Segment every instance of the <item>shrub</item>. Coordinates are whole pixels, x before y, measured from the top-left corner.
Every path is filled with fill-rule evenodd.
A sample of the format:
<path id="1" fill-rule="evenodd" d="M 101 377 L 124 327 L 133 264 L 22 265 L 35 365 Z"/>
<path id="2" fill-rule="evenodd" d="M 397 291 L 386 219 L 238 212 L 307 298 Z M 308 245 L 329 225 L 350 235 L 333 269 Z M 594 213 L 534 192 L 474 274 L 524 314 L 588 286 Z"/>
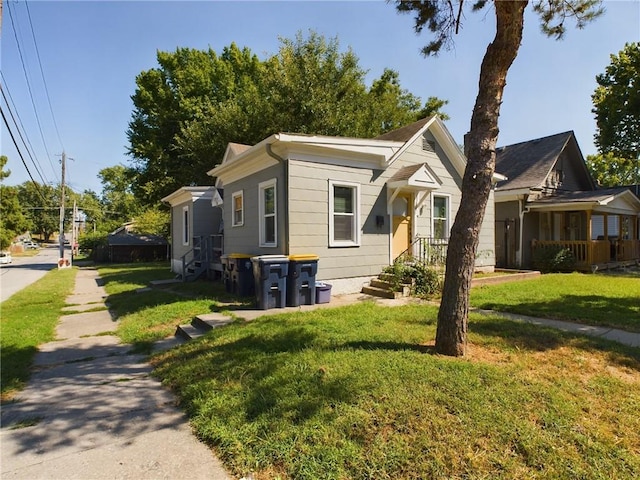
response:
<path id="1" fill-rule="evenodd" d="M 573 253 L 568 249 L 558 245 L 550 245 L 548 246 L 539 246 L 534 250 L 532 259 L 534 268 L 544 273 L 561 272 L 569 272 L 574 270 L 576 263 Z"/>
<path id="2" fill-rule="evenodd" d="M 403 285 L 411 285 L 413 295 L 420 296 L 432 296 L 438 294 L 441 290 L 441 281 L 438 272 L 433 268 L 422 262 L 410 262 L 399 259 L 392 264 L 384 269 L 385 273 L 393 275 L 391 283 L 394 290 L 399 291 Z"/>

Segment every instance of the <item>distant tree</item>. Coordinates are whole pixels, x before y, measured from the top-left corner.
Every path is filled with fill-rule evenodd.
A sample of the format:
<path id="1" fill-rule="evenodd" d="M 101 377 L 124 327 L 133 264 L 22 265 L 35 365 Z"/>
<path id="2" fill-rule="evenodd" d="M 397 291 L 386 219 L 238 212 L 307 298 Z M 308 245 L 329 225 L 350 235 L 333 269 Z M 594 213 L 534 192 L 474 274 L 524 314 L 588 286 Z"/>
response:
<path id="1" fill-rule="evenodd" d="M 630 159 L 636 159 L 640 153 L 640 42 L 626 44 L 624 48 L 616 55 L 611 55 L 611 63 L 606 68 L 604 73 L 596 76 L 597 86 L 592 96 L 594 107 L 593 112 L 596 116 L 597 130 L 595 136 L 595 143 L 600 153 L 612 153 L 621 158 Z"/>
<path id="2" fill-rule="evenodd" d="M 340 52 L 338 39 L 328 40 L 312 31 L 306 39 L 300 33 L 292 40 L 283 39 L 278 53 L 262 61 L 247 48 L 240 49 L 233 43 L 219 55 L 211 49 L 203 51 L 181 47 L 172 53 L 157 52 L 158 67 L 140 73 L 136 79 L 137 88 L 133 96 L 134 109 L 127 133 L 133 166 L 131 180 L 137 198 L 146 206 L 153 206 L 164 196 L 182 186 L 211 184 L 212 179 L 205 174 L 220 161 L 229 142 L 253 144 L 278 131 L 350 136 L 371 137 L 418 119 L 423 110 L 419 99 L 400 87 L 397 73 L 387 70 L 369 90 L 365 84 L 365 71 L 358 65 L 358 59 L 352 51 Z M 431 100 L 425 108 L 439 104 Z"/>
<path id="3" fill-rule="evenodd" d="M 596 115 L 597 130 L 594 136 L 599 155 L 587 156 L 587 164 L 594 178 L 603 186 L 627 185 L 640 182 L 640 42 L 629 43 L 616 55 L 611 55 L 611 63 L 606 68 L 604 73 L 596 76 L 597 86 L 592 96 L 594 107 L 592 111 Z"/>
<path id="4" fill-rule="evenodd" d="M 18 187 L 6 186 L 0 183 L 0 249 L 3 250 L 8 248 L 16 237 L 26 231 L 30 228 L 30 224 L 23 212 L 18 197 Z M 7 156 L 0 156 L 0 181 L 8 177 L 12 173 L 4 168 L 8 161 Z"/>
<path id="5" fill-rule="evenodd" d="M 150 235 L 157 235 L 168 239 L 170 235 L 170 213 L 164 209 L 158 208 L 148 208 L 134 218 L 134 225 L 133 229 L 136 233 Z"/>
<path id="6" fill-rule="evenodd" d="M 105 208 L 101 201 L 101 200 L 97 193 L 91 190 L 86 190 L 77 196 L 77 205 L 78 209 L 83 215 L 85 225 L 85 229 L 93 230 L 94 228 L 98 229 L 102 229 L 102 226 L 105 221 Z"/>
<path id="7" fill-rule="evenodd" d="M 488 46 L 482 61 L 479 80 L 479 90 L 472 114 L 470 129 L 465 138 L 465 153 L 468 160 L 462 183 L 462 197 L 460 206 L 451 230 L 446 265 L 446 271 L 441 304 L 439 311 L 435 346 L 438 353 L 455 356 L 465 355 L 471 278 L 473 274 L 481 227 L 492 184 L 492 178 L 495 171 L 495 151 L 498 135 L 498 121 L 507 74 L 521 44 L 527 1 L 492 1 L 496 22 L 496 31 L 494 39 Z M 421 50 L 425 56 L 437 54 L 441 49 L 450 46 L 463 18 L 465 0 L 452 1 L 416 0 L 412 1 L 396 1 L 396 9 L 400 12 L 414 14 L 415 32 L 420 33 L 426 26 L 436 37 Z M 541 17 L 543 33 L 560 39 L 565 32 L 565 19 L 573 17 L 580 28 L 601 13 L 598 0 L 535 0 L 533 8 Z M 482 0 L 473 2 L 473 11 L 480 10 L 490 2 Z"/>
<path id="8" fill-rule="evenodd" d="M 0 156 L 0 182 L 9 176 L 10 176 L 11 172 L 10 170 L 5 170 L 5 167 L 8 162 L 8 157 L 4 155 Z"/>
<path id="9" fill-rule="evenodd" d="M 49 185 L 40 184 L 36 182 L 28 181 L 18 186 L 18 196 L 20 204 L 24 214 L 30 222 L 32 230 L 37 233 L 46 241 L 50 239 L 52 234 L 59 231 L 60 221 L 60 187 L 53 187 Z M 71 198 L 75 194 L 69 187 L 65 187 L 65 212 L 64 223 L 66 228 L 71 225 L 72 217 Z"/>
<path id="10" fill-rule="evenodd" d="M 631 158 L 624 158 L 616 156 L 613 152 L 609 152 L 602 154 L 588 155 L 586 159 L 586 165 L 593 179 L 602 187 L 610 187 L 628 185 L 638 183 L 639 179 L 638 174 L 638 160 Z"/>
<path id="11" fill-rule="evenodd" d="M 132 169 L 122 165 L 117 165 L 105 168 L 99 171 L 98 175 L 102 185 L 102 193 L 100 201 L 103 215 L 101 229 L 103 231 L 111 231 L 126 222 L 130 221 L 141 212 L 142 208 L 140 203 L 133 192 L 131 181 L 135 178 L 135 174 Z"/>

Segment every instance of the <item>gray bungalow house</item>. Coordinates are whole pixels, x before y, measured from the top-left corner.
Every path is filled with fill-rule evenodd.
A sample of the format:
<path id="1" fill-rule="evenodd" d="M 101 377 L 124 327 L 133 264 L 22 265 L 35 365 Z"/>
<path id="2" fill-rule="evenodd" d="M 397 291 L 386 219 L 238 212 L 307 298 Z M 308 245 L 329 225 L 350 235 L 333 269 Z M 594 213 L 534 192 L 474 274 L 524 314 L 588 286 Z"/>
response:
<path id="1" fill-rule="evenodd" d="M 498 183 L 495 193 L 495 210 L 496 264 L 500 267 L 512 268 L 516 267 L 531 268 L 534 250 L 550 246 L 559 246 L 570 250 L 577 262 L 576 268 L 586 271 L 640 261 L 639 221 L 640 201 L 627 187 L 599 189 L 592 180 L 573 132 L 571 131 L 503 147 L 497 149 L 496 170 L 508 178 Z"/>
<path id="2" fill-rule="evenodd" d="M 223 219 L 225 225 L 223 243 L 224 252 L 254 255 L 275 254 L 314 254 L 319 256 L 317 279 L 332 283 L 334 294 L 360 291 L 363 285 L 401 255 L 412 255 L 431 260 L 443 258 L 450 229 L 461 198 L 461 179 L 467 161 L 440 119 L 432 116 L 373 139 L 363 139 L 283 133 L 274 134 L 253 146 L 230 144 L 220 165 L 208 172 L 216 181 L 216 187 L 224 188 Z M 494 266 L 494 214 L 492 197 L 488 205 L 481 234 L 477 270 L 493 271 Z M 180 206 L 176 196 L 170 204 Z"/>
<path id="3" fill-rule="evenodd" d="M 222 215 L 222 192 L 213 186 L 197 186 L 193 187 L 182 187 L 161 200 L 171 205 L 171 270 L 181 276 L 185 280 L 192 279 L 204 274 L 211 275 L 216 271 L 221 271 L 220 256 L 222 252 L 222 236 L 223 232 Z"/>

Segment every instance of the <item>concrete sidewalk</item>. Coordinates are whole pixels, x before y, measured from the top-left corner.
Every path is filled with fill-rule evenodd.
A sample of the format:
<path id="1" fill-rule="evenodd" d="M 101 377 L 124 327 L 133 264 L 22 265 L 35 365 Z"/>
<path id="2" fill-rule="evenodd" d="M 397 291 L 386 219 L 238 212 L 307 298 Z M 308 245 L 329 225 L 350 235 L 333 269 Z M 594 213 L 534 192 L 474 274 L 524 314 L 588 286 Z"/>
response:
<path id="1" fill-rule="evenodd" d="M 151 369 L 144 356 L 131 354 L 129 345 L 120 344 L 117 337 L 104 333 L 115 331 L 117 324 L 106 309 L 104 302 L 106 295 L 95 269 L 81 269 L 77 274 L 74 294 L 67 298 L 69 315 L 62 316 L 56 331 L 59 340 L 42 345 L 35 359 L 35 370 L 26 389 L 17 396 L 16 402 L 2 406 L 0 439 L 1 453 L 1 478 L 10 479 L 174 479 L 181 478 L 219 480 L 231 478 L 208 448 L 193 436 L 185 415 L 175 407 L 175 396 L 150 375 Z"/>

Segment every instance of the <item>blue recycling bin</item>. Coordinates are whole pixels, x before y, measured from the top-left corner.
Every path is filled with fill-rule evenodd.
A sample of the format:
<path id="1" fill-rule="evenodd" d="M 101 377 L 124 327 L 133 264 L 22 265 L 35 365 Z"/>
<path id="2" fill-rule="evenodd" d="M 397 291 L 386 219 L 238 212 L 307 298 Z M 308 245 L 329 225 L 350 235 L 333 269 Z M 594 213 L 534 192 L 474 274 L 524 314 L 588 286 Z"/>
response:
<path id="1" fill-rule="evenodd" d="M 288 257 L 280 255 L 264 255 L 260 256 L 252 257 L 254 282 L 257 308 L 264 310 L 275 308 L 284 308 L 286 305 L 286 286 L 289 262 Z"/>
<path id="2" fill-rule="evenodd" d="M 225 292 L 231 293 L 232 291 L 231 273 L 229 259 L 229 255 L 224 254 L 220 256 L 223 271 L 222 272 L 222 280 L 225 287 Z"/>
<path id="3" fill-rule="evenodd" d="M 254 294 L 254 286 L 253 271 L 251 259 L 251 255 L 235 253 L 230 253 L 228 259 L 230 272 L 231 288 L 231 293 L 241 296 L 250 296 Z"/>
<path id="4" fill-rule="evenodd" d="M 312 305 L 316 303 L 316 278 L 319 256 L 311 254 L 306 254 L 302 255 L 289 255 L 289 272 L 287 278 L 287 306 Z"/>

